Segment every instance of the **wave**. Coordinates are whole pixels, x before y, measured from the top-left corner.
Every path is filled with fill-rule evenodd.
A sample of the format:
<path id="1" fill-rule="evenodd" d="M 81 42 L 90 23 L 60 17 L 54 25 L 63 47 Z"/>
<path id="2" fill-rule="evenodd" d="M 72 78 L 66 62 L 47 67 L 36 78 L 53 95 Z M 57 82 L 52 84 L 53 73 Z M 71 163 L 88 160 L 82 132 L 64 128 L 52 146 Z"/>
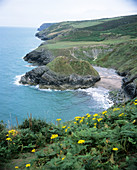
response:
<path id="1" fill-rule="evenodd" d="M 19 82 L 22 76 L 24 76 L 24 74 L 20 75 L 15 76 L 14 80 L 14 84 L 18 86 L 23 85 L 20 83 Z"/>
<path id="2" fill-rule="evenodd" d="M 25 67 L 29 67 L 36 68 L 38 66 L 29 65 L 25 65 Z"/>
<path id="3" fill-rule="evenodd" d="M 113 101 L 112 102 L 109 98 L 109 90 L 102 87 L 97 87 L 99 88 L 93 87 L 86 89 L 78 89 L 78 91 L 82 91 L 87 93 L 88 95 L 92 96 L 92 98 L 96 101 L 98 101 L 96 102 L 100 105 L 103 105 L 104 109 L 108 109 L 110 107 L 114 104 Z"/>

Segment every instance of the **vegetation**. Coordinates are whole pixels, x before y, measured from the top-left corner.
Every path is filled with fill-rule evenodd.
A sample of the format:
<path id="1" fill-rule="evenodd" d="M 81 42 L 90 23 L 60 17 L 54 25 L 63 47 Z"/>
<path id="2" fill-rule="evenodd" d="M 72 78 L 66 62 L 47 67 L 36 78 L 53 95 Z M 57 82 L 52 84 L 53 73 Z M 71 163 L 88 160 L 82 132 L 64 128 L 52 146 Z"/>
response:
<path id="1" fill-rule="evenodd" d="M 98 76 L 98 74 L 96 70 L 91 66 L 89 62 L 81 60 L 73 59 L 75 58 L 70 58 L 62 56 L 58 57 L 56 57 L 53 61 L 48 64 L 47 65 L 48 68 L 53 71 L 57 73 L 62 75 L 66 75 L 75 74 L 83 76 L 90 75 L 94 76 Z"/>
<path id="2" fill-rule="evenodd" d="M 75 119 L 69 122 L 61 123 L 61 119 L 57 119 L 57 126 L 52 124 L 48 124 L 41 120 L 36 120 L 32 118 L 26 119 L 17 129 L 16 127 L 10 130 L 6 128 L 3 122 L 1 122 L 0 127 L 0 160 L 1 168 L 6 168 L 10 167 L 12 169 L 16 168 L 23 169 L 27 168 L 34 169 L 81 169 L 85 170 L 94 169 L 106 169 L 110 170 L 123 169 L 137 169 L 137 156 L 136 152 L 137 146 L 137 97 L 135 99 L 125 104 L 113 107 L 107 110 L 97 114 L 91 115 L 87 113 L 85 117 L 75 117 Z"/>

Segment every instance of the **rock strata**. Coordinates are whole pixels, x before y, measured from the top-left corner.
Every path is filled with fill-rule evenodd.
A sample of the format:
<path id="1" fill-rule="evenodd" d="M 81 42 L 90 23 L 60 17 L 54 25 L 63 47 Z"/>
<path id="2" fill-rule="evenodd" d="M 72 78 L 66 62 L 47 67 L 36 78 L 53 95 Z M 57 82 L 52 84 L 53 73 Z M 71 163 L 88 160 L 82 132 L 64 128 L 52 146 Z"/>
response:
<path id="1" fill-rule="evenodd" d="M 51 70 L 46 66 L 40 66 L 28 72 L 23 76 L 21 78 L 20 83 L 24 84 L 35 85 L 39 85 L 40 88 L 49 89 L 47 88 L 63 90 L 67 89 L 71 89 L 86 88 L 90 87 L 94 85 L 96 81 L 99 81 L 100 79 L 99 74 L 98 76 L 94 76 L 90 75 L 82 76 L 75 74 L 67 75 L 61 75 Z"/>
<path id="2" fill-rule="evenodd" d="M 52 61 L 54 58 L 51 52 L 48 50 L 44 48 L 40 48 L 40 49 L 33 50 L 33 51 L 27 54 L 24 58 L 24 60 L 30 63 L 33 63 L 35 65 L 45 65 Z"/>
<path id="3" fill-rule="evenodd" d="M 122 87 L 127 96 L 131 98 L 132 99 L 137 96 L 137 75 L 133 76 L 132 78 L 129 78 L 127 75 L 126 77 L 122 79 Z"/>

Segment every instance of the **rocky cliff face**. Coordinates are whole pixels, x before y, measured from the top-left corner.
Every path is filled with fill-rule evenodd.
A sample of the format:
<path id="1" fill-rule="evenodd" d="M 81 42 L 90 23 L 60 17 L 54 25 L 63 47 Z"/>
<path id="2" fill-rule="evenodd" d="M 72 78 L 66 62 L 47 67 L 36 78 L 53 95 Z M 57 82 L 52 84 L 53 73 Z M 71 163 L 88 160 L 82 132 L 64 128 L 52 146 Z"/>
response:
<path id="1" fill-rule="evenodd" d="M 61 90 L 70 89 L 87 88 L 92 86 L 96 83 L 95 82 L 100 80 L 100 77 L 98 76 L 86 75 L 88 76 L 82 76 L 75 74 L 67 75 L 69 76 L 63 75 L 57 74 L 57 73 L 51 70 L 46 66 L 40 66 L 37 68 L 33 69 L 33 70 L 28 72 L 23 76 L 21 78 L 20 83 L 24 84 L 35 85 L 39 85 L 39 88 L 45 89 L 49 89 L 48 88 Z"/>
<path id="2" fill-rule="evenodd" d="M 47 49 L 43 48 L 38 49 L 34 50 L 33 51 L 27 54 L 24 58 L 24 60 L 30 63 L 33 63 L 35 65 L 45 65 L 52 61 L 54 58 L 54 57 L 51 52 Z"/>
<path id="3" fill-rule="evenodd" d="M 136 97 L 137 95 L 137 75 L 133 76 L 135 77 L 129 78 L 128 76 L 122 79 L 122 87 L 126 94 L 126 95 L 132 99 Z"/>
<path id="4" fill-rule="evenodd" d="M 37 63 L 43 66 L 40 66 L 28 72 L 23 76 L 21 78 L 20 83 L 25 84 L 33 85 L 37 85 L 41 88 L 47 89 L 47 88 L 64 90 L 66 89 L 70 89 L 87 88 L 93 86 L 96 82 L 100 80 L 100 77 L 97 71 L 91 66 L 89 62 L 70 58 L 61 56 L 57 57 L 53 60 L 52 56 L 48 51 L 44 51 L 41 55 L 40 51 L 32 51 L 32 52 L 28 54 L 25 58 L 28 62 Z"/>

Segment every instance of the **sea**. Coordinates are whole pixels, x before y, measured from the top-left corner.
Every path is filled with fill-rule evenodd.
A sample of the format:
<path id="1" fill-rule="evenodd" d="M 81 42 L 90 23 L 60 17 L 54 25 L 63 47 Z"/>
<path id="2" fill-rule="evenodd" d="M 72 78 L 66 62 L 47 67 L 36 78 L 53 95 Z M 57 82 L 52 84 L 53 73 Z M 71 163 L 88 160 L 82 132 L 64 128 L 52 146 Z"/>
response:
<path id="1" fill-rule="evenodd" d="M 86 89 L 70 90 L 61 91 L 49 89 L 45 90 L 41 90 L 36 86 L 26 86 L 19 84 L 20 77 L 24 74 L 34 68 L 30 64 L 24 61 L 23 58 L 26 54 L 38 47 L 42 42 L 42 41 L 35 37 L 35 33 L 37 32 L 37 28 L 30 28 L 0 27 L 0 120 L 4 121 L 8 126 L 17 126 L 17 120 L 20 125 L 28 116 L 32 115 L 32 117 L 44 120 L 48 122 L 55 123 L 57 118 L 61 118 L 62 123 L 66 121 L 73 120 L 77 116 L 83 116 L 88 113 L 92 114 L 100 112 L 105 110 L 111 106 L 112 102 L 108 98 L 108 90 L 100 87 L 95 89 L 94 87 Z"/>

